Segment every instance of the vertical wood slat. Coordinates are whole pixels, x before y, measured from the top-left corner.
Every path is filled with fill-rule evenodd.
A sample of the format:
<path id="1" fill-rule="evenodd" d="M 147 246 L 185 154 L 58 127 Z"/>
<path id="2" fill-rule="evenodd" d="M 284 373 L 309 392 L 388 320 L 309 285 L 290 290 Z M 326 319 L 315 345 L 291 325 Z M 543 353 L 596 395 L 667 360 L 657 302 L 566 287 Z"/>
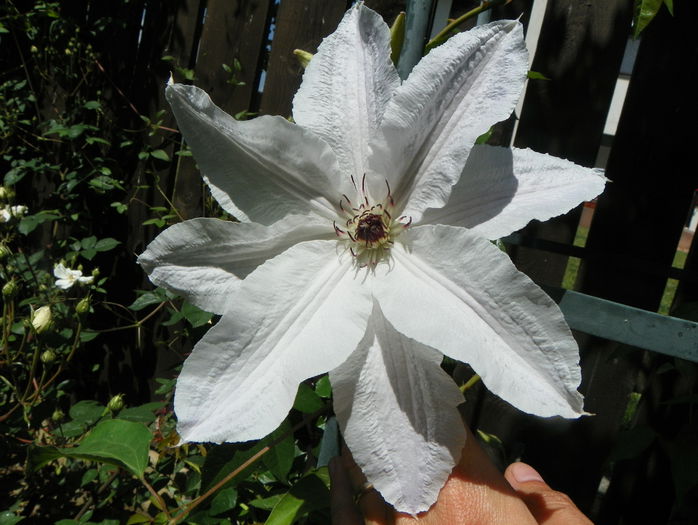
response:
<path id="1" fill-rule="evenodd" d="M 279 6 L 276 22 L 276 28 L 267 70 L 266 80 L 260 106 L 260 112 L 266 114 L 290 116 L 292 107 L 292 98 L 300 85 L 303 71 L 292 51 L 296 48 L 315 53 L 322 39 L 334 31 L 348 7 L 347 0 L 284 0 Z"/>
<path id="2" fill-rule="evenodd" d="M 267 21 L 271 0 L 208 0 L 207 14 L 201 37 L 198 57 L 196 61 L 196 84 L 208 92 L 216 104 L 228 113 L 233 114 L 249 109 L 254 93 L 261 58 L 267 35 Z M 223 68 L 223 64 L 232 67 L 237 58 L 243 68 L 236 76 L 237 80 L 244 82 L 244 86 L 234 86 L 228 82 L 230 75 Z"/>
<path id="3" fill-rule="evenodd" d="M 663 15 L 647 29 L 643 38 L 607 168 L 607 176 L 613 181 L 600 198 L 588 240 L 588 247 L 605 255 L 604 260 L 588 262 L 584 285 L 585 293 L 646 309 L 656 311 L 665 286 L 666 276 L 645 274 L 640 265 L 628 264 L 633 260 L 647 261 L 668 269 L 671 265 L 698 179 L 696 171 L 685 167 L 694 165 L 694 138 L 691 134 L 671 133 L 698 117 L 694 88 L 689 80 L 698 68 L 698 49 L 682 16 L 668 19 Z"/>
<path id="4" fill-rule="evenodd" d="M 582 0 L 549 1 L 532 69 L 549 77 L 550 81 L 540 80 L 529 81 L 515 142 L 516 147 L 528 148 L 571 160 L 585 166 L 593 166 L 602 137 L 604 125 L 629 32 L 632 6 L 625 0 L 615 0 L 601 3 Z M 536 281 L 553 286 L 561 285 L 568 257 L 520 248 L 513 251 L 513 257 L 519 267 Z M 569 244 L 573 241 L 581 209 L 543 224 L 534 223 L 525 230 L 526 235 Z"/>

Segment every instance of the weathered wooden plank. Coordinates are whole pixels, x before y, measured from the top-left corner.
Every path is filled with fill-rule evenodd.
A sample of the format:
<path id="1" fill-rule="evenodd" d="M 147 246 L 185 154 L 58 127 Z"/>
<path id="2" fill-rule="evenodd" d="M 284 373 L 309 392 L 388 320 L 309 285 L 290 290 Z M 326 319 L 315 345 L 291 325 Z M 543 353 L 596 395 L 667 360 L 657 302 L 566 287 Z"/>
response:
<path id="1" fill-rule="evenodd" d="M 551 81 L 537 80 L 529 81 L 515 141 L 516 147 L 526 147 L 565 158 L 586 166 L 594 166 L 607 113 L 630 28 L 631 4 L 625 0 L 615 0 L 601 3 L 582 0 L 549 0 L 532 69 L 549 77 Z M 518 266 L 536 281 L 559 287 L 566 267 L 567 258 L 522 249 L 513 251 L 512 255 Z M 581 211 L 578 209 L 568 215 L 542 224 L 534 223 L 527 228 L 526 234 L 560 242 L 572 243 Z"/>
<path id="2" fill-rule="evenodd" d="M 303 71 L 293 53 L 294 49 L 298 48 L 314 53 L 322 39 L 333 31 L 337 26 L 348 6 L 347 0 L 284 0 L 279 6 L 276 19 L 276 27 L 267 69 L 266 79 L 260 105 L 260 112 L 266 114 L 291 115 L 292 98 L 300 84 Z"/>
<path id="3" fill-rule="evenodd" d="M 185 0 L 179 4 L 165 54 L 172 56 L 173 64 L 183 68 L 193 69 L 196 62 L 196 55 L 202 30 L 201 26 L 203 5 L 201 0 Z M 173 157 L 175 163 L 174 168 L 174 179 L 172 183 L 172 203 L 182 217 L 186 219 L 201 215 L 202 211 L 202 184 L 200 175 L 192 158 L 188 157 Z M 163 101 L 164 107 L 169 111 L 168 127 L 176 128 L 176 124 L 167 104 Z M 163 359 L 158 359 L 158 364 L 161 365 Z"/>
<path id="4" fill-rule="evenodd" d="M 207 7 L 207 14 L 201 37 L 195 71 L 197 79 L 196 83 L 210 94 L 215 103 L 227 112 L 234 114 L 248 109 L 254 96 L 266 39 L 268 16 L 271 0 L 209 0 Z M 234 60 L 238 60 L 242 68 L 235 76 L 237 81 L 245 82 L 245 85 L 234 85 L 231 81 L 231 74 L 225 71 L 223 64 L 233 68 Z"/>
<path id="5" fill-rule="evenodd" d="M 694 138 L 691 134 L 673 133 L 698 117 L 698 107 L 691 78 L 698 68 L 698 44 L 688 36 L 690 28 L 680 26 L 685 19 L 679 16 L 667 20 L 663 16 L 650 26 L 643 38 L 607 168 L 607 176 L 613 181 L 599 200 L 587 245 L 592 250 L 606 254 L 605 260 L 588 262 L 582 291 L 597 296 L 656 312 L 665 286 L 665 277 L 649 275 L 632 263 L 635 258 L 654 262 L 668 269 L 671 265 L 693 193 L 698 184 L 698 172 L 684 168 L 694 164 Z"/>

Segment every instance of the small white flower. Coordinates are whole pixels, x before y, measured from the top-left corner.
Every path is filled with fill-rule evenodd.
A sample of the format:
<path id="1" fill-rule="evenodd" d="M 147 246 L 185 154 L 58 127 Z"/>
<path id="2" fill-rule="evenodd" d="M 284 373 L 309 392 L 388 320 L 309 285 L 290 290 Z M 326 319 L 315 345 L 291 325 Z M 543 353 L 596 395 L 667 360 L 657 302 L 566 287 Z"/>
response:
<path id="1" fill-rule="evenodd" d="M 27 206 L 21 205 L 15 205 L 13 206 L 3 206 L 0 210 L 0 223 L 9 222 L 13 218 L 18 218 L 24 216 L 28 211 Z"/>
<path id="2" fill-rule="evenodd" d="M 53 273 L 56 278 L 56 286 L 64 290 L 67 290 L 77 283 L 90 284 L 94 281 L 94 277 L 90 276 L 84 277 L 81 270 L 73 270 L 68 268 L 61 263 L 58 263 L 54 268 Z"/>
<path id="3" fill-rule="evenodd" d="M 294 124 L 281 117 L 264 116 L 240 123 L 222 111 L 198 88 L 176 84 L 166 87 L 167 99 L 215 198 L 239 223 L 199 217 L 170 227 L 138 258 L 154 283 L 182 294 L 199 307 L 223 316 L 199 342 L 180 373 L 175 398 L 179 434 L 187 441 L 244 441 L 263 437 L 276 428 L 290 410 L 300 381 L 330 371 L 336 415 L 355 461 L 386 500 L 399 510 L 415 514 L 429 508 L 460 456 L 466 435 L 456 406 L 464 400 L 457 386 L 439 367 L 443 354 L 472 365 L 490 390 L 522 410 L 542 416 L 577 417 L 583 413 L 577 346 L 557 305 L 513 265 L 509 257 L 490 242 L 525 226 L 531 219 L 546 220 L 600 194 L 606 179 L 567 161 L 530 151 L 473 145 L 477 138 L 512 112 L 525 81 L 528 61 L 520 23 L 502 20 L 459 34 L 427 54 L 402 84 L 390 59 L 389 30 L 380 17 L 360 2 L 348 11 L 335 33 L 323 41 L 306 70 L 293 107 Z"/>

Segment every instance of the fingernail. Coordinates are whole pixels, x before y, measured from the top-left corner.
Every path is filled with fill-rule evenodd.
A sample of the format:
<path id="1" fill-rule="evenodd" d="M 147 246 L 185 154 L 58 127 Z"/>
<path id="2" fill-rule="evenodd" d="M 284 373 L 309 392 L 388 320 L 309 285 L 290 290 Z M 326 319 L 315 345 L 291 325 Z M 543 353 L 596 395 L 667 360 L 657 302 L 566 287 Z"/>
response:
<path id="1" fill-rule="evenodd" d="M 511 472 L 516 481 L 520 483 L 528 482 L 533 481 L 542 482 L 544 481 L 540 474 L 534 469 L 530 466 L 524 463 L 516 463 L 511 466 Z"/>

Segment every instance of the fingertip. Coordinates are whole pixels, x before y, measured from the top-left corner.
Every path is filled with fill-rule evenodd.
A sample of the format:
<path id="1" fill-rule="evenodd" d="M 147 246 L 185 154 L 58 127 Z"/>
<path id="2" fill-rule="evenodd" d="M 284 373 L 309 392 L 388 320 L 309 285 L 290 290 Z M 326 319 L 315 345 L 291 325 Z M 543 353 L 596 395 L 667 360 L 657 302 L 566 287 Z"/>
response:
<path id="1" fill-rule="evenodd" d="M 510 465 L 505 472 L 505 477 L 510 484 L 515 488 L 522 483 L 535 482 L 545 483 L 543 477 L 532 467 L 525 463 L 517 462 Z"/>

